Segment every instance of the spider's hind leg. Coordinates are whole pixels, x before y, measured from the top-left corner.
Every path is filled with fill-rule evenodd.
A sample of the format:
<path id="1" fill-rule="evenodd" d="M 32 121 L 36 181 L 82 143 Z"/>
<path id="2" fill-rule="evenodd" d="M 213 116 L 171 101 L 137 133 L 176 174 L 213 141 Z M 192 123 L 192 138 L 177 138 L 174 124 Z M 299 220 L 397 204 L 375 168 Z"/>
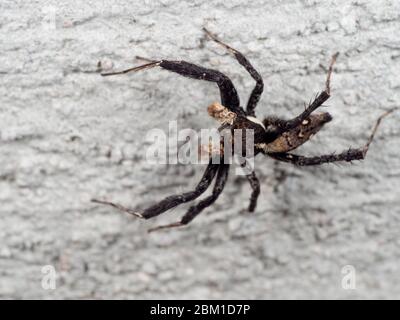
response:
<path id="1" fill-rule="evenodd" d="M 246 111 L 247 115 L 255 116 L 255 109 L 258 102 L 262 94 L 264 86 L 263 80 L 261 76 L 255 69 L 246 57 L 242 53 L 226 44 L 220 40 L 212 33 L 205 28 L 203 28 L 206 34 L 214 41 L 225 48 L 229 52 L 234 55 L 236 59 L 248 72 L 251 76 L 256 82 L 256 86 L 254 87 L 247 103 Z"/>
<path id="2" fill-rule="evenodd" d="M 295 165 L 302 166 L 320 165 L 321 164 L 342 161 L 350 162 L 354 160 L 361 160 L 365 159 L 367 153 L 370 145 L 374 138 L 378 128 L 383 118 L 395 111 L 397 109 L 393 109 L 386 112 L 379 117 L 376 122 L 373 129 L 371 134 L 366 144 L 359 148 L 351 148 L 341 153 L 337 154 L 330 154 L 318 156 L 310 157 L 303 156 L 287 153 L 272 153 L 268 155 L 275 159 L 280 161 L 289 162 Z"/>
<path id="3" fill-rule="evenodd" d="M 220 164 L 214 187 L 211 195 L 202 200 L 197 204 L 190 207 L 189 209 L 180 221 L 166 225 L 159 226 L 148 230 L 149 232 L 176 227 L 184 226 L 191 222 L 198 214 L 206 208 L 214 203 L 219 197 L 223 190 L 228 177 L 229 169 L 229 164 Z"/>
<path id="4" fill-rule="evenodd" d="M 260 183 L 254 171 L 253 172 L 246 176 L 249 182 L 252 189 L 252 191 L 250 199 L 250 203 L 248 209 L 249 212 L 254 212 L 255 209 L 257 204 L 257 200 L 260 193 Z"/>
<path id="5" fill-rule="evenodd" d="M 173 208 L 181 204 L 194 200 L 207 190 L 214 178 L 218 170 L 219 166 L 218 164 L 212 164 L 211 160 L 205 171 L 201 180 L 196 187 L 195 190 L 181 194 L 169 196 L 157 203 L 151 206 L 144 210 L 140 211 L 136 211 L 132 209 L 127 208 L 121 205 L 111 202 L 94 199 L 92 199 L 92 202 L 108 205 L 113 207 L 119 210 L 136 216 L 140 218 L 149 219 L 156 216 L 161 214 L 168 210 Z"/>

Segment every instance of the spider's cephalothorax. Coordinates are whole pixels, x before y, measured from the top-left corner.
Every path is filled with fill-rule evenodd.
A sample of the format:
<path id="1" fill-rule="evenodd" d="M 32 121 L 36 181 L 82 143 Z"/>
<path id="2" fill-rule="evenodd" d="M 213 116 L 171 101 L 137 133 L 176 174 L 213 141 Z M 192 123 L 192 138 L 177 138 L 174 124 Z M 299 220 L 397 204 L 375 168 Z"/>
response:
<path id="1" fill-rule="evenodd" d="M 330 98 L 330 78 L 338 53 L 333 55 L 329 68 L 325 88 L 305 109 L 300 115 L 288 120 L 269 117 L 261 121 L 255 118 L 255 108 L 263 91 L 263 81 L 261 77 L 248 60 L 238 51 L 222 42 L 204 28 L 207 35 L 213 40 L 227 49 L 250 74 L 256 82 L 245 109 L 241 107 L 236 89 L 230 79 L 221 72 L 183 61 L 139 59 L 148 61 L 143 65 L 117 72 L 102 74 L 104 76 L 122 74 L 152 68 L 157 66 L 193 79 L 204 80 L 216 83 L 220 89 L 221 103 L 214 103 L 208 107 L 208 114 L 221 123 L 220 129 L 249 129 L 254 131 L 254 155 L 262 153 L 280 161 L 288 162 L 301 166 L 316 165 L 333 162 L 359 160 L 364 159 L 382 118 L 394 110 L 387 111 L 379 117 L 366 144 L 359 148 L 351 148 L 341 153 L 309 157 L 288 153 L 307 141 L 332 119 L 331 114 L 314 112 L 318 108 Z M 109 205 L 128 213 L 144 219 L 149 219 L 158 215 L 181 204 L 194 200 L 206 191 L 214 179 L 215 184 L 210 195 L 189 208 L 189 209 L 180 221 L 167 225 L 154 228 L 148 231 L 181 226 L 185 225 L 191 221 L 204 209 L 214 203 L 222 192 L 228 177 L 230 165 L 222 161 L 218 164 L 213 163 L 211 156 L 210 160 L 201 180 L 194 190 L 181 194 L 170 196 L 143 210 L 133 210 L 112 202 L 93 199 L 93 202 Z M 247 174 L 247 178 L 253 190 L 250 199 L 249 212 L 254 211 L 260 191 L 260 184 L 254 171 Z M 223 151 L 218 156 L 224 158 Z M 221 149 L 217 146 L 217 150 Z"/>

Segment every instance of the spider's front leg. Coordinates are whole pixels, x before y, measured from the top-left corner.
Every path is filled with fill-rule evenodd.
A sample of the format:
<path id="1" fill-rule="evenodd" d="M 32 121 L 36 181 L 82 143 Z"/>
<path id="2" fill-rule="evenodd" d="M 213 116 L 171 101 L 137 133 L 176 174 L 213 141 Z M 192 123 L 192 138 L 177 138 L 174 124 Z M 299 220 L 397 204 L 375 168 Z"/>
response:
<path id="1" fill-rule="evenodd" d="M 225 184 L 228 178 L 229 168 L 229 164 L 220 164 L 217 175 L 215 184 L 211 195 L 202 200 L 197 204 L 189 208 L 189 209 L 180 221 L 166 225 L 164 225 L 149 229 L 149 232 L 157 231 L 158 230 L 165 229 L 187 225 L 189 223 L 203 210 L 214 203 L 223 191 Z"/>
<path id="2" fill-rule="evenodd" d="M 219 87 L 222 105 L 226 106 L 230 110 L 238 114 L 245 114 L 244 110 L 240 106 L 240 102 L 238 94 L 231 80 L 224 74 L 216 70 L 206 68 L 184 61 L 158 60 L 159 61 L 139 57 L 140 59 L 148 61 L 146 64 L 120 71 L 107 73 L 103 73 L 102 76 L 108 76 L 125 74 L 131 72 L 136 72 L 142 70 L 153 68 L 158 66 L 169 71 L 174 72 L 186 77 L 199 80 L 203 80 L 216 83 Z"/>
<path id="3" fill-rule="evenodd" d="M 226 49 L 232 54 L 233 54 L 236 59 L 248 72 L 251 76 L 256 82 L 256 86 L 254 87 L 247 103 L 246 111 L 247 115 L 255 117 L 255 111 L 256 106 L 259 101 L 263 91 L 264 85 L 263 80 L 261 76 L 255 69 L 250 62 L 242 53 L 226 44 L 220 40 L 213 34 L 205 28 L 203 28 L 207 35 L 214 41 L 222 46 Z"/>
<path id="4" fill-rule="evenodd" d="M 111 202 L 94 199 L 90 200 L 96 203 L 108 205 L 113 207 L 124 212 L 134 215 L 140 218 L 147 219 L 154 217 L 163 213 L 168 210 L 173 208 L 181 204 L 194 200 L 207 190 L 215 176 L 218 170 L 219 166 L 218 164 L 213 164 L 211 159 L 208 165 L 206 170 L 203 175 L 202 179 L 196 187 L 195 190 L 181 194 L 169 196 L 157 203 L 153 205 L 142 211 L 137 211 L 130 209 L 118 204 Z"/>
<path id="5" fill-rule="evenodd" d="M 363 148 L 357 149 L 350 149 L 339 154 L 333 154 L 317 156 L 312 157 L 302 156 L 290 153 L 282 153 L 268 154 L 273 158 L 280 161 L 287 162 L 291 163 L 298 166 L 303 166 L 320 165 L 325 163 L 329 163 L 341 161 L 345 161 L 350 162 L 354 160 L 360 160 L 364 159 L 365 155 Z"/>
<path id="6" fill-rule="evenodd" d="M 275 159 L 280 161 L 289 162 L 299 166 L 303 166 L 318 165 L 325 163 L 330 163 L 334 162 L 343 161 L 350 162 L 354 160 L 363 160 L 367 153 L 370 145 L 373 140 L 382 119 L 397 109 L 393 109 L 386 112 L 379 117 L 366 144 L 362 147 L 353 149 L 352 148 L 339 154 L 333 154 L 310 157 L 302 156 L 289 153 L 273 153 L 267 154 Z"/>

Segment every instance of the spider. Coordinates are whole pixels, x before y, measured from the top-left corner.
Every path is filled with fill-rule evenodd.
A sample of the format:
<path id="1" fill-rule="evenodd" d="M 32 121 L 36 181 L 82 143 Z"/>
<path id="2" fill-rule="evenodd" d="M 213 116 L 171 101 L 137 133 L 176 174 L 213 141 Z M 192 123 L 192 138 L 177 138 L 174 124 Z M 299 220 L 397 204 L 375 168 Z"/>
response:
<path id="1" fill-rule="evenodd" d="M 137 57 L 148 63 L 121 71 L 106 73 L 102 73 L 102 76 L 118 75 L 158 67 L 174 72 L 189 78 L 208 81 L 216 83 L 219 87 L 221 103 L 214 103 L 208 107 L 208 113 L 222 124 L 221 126 L 230 130 L 239 129 L 247 129 L 254 130 L 254 156 L 261 153 L 280 161 L 291 163 L 298 166 L 309 166 L 342 161 L 348 162 L 364 159 L 377 130 L 382 118 L 394 111 L 394 108 L 382 114 L 377 120 L 365 145 L 358 148 L 352 148 L 337 154 L 335 153 L 317 156 L 302 156 L 290 152 L 305 143 L 327 123 L 332 120 L 332 116 L 327 112 L 314 113 L 320 107 L 330 98 L 330 80 L 334 65 L 339 53 L 334 54 L 329 65 L 324 90 L 316 96 L 314 100 L 307 105 L 301 114 L 291 119 L 287 120 L 267 116 L 262 122 L 255 117 L 255 109 L 264 88 L 263 79 L 245 56 L 235 49 L 224 43 L 208 30 L 203 28 L 207 36 L 228 51 L 246 70 L 256 82 L 255 86 L 250 95 L 245 109 L 240 105 L 239 96 L 231 80 L 221 72 L 184 61 L 160 60 L 154 60 Z M 211 195 L 191 206 L 181 220 L 177 222 L 152 228 L 149 232 L 162 229 L 184 226 L 191 222 L 197 215 L 216 201 L 221 194 L 227 181 L 230 165 L 225 163 L 215 164 L 211 159 L 200 181 L 194 190 L 180 194 L 169 196 L 157 203 L 141 211 L 137 211 L 112 202 L 94 199 L 91 202 L 108 205 L 142 219 L 149 219 L 157 216 L 179 205 L 195 200 L 205 192 L 215 179 L 215 183 Z M 252 190 L 248 211 L 253 212 L 256 207 L 258 197 L 260 193 L 260 183 L 254 171 L 250 171 L 246 176 Z"/>

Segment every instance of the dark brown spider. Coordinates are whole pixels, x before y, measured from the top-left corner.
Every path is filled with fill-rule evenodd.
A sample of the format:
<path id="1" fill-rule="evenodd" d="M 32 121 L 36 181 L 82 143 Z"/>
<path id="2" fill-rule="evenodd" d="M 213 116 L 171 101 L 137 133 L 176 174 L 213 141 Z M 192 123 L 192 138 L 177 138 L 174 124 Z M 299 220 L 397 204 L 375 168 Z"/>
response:
<path id="1" fill-rule="evenodd" d="M 221 122 L 223 127 L 231 130 L 238 129 L 254 129 L 254 155 L 262 153 L 280 161 L 289 162 L 295 165 L 302 166 L 318 165 L 330 162 L 360 160 L 364 159 L 382 118 L 394 111 L 390 110 L 381 115 L 378 119 L 366 144 L 359 148 L 351 148 L 341 153 L 309 157 L 288 153 L 307 141 L 322 128 L 324 124 L 332 120 L 331 116 L 328 112 L 312 113 L 330 98 L 330 78 L 338 53 L 334 54 L 328 69 L 325 90 L 318 94 L 302 113 L 293 119 L 287 120 L 269 117 L 261 121 L 255 118 L 255 108 L 263 91 L 264 84 L 260 75 L 240 52 L 220 41 L 212 34 L 208 30 L 204 29 L 207 35 L 230 52 L 236 59 L 250 74 L 256 82 L 249 99 L 245 110 L 241 107 L 236 89 L 230 79 L 221 72 L 196 65 L 185 61 L 155 60 L 140 58 L 149 62 L 143 65 L 117 72 L 101 74 L 105 76 L 117 75 L 152 68 L 157 66 L 190 78 L 215 82 L 219 87 L 222 104 L 214 103 L 208 109 L 209 114 Z M 149 230 L 150 231 L 187 225 L 204 209 L 214 203 L 222 192 L 228 177 L 230 165 L 225 163 L 215 164 L 211 159 L 201 180 L 194 190 L 186 193 L 170 196 L 144 210 L 136 211 L 112 202 L 93 199 L 93 202 L 109 205 L 123 211 L 143 219 L 149 219 L 159 215 L 181 204 L 194 200 L 206 191 L 215 178 L 215 183 L 212 194 L 189 208 L 189 209 L 179 222 L 157 227 Z M 260 183 L 253 170 L 247 177 L 253 191 L 250 199 L 249 212 L 254 211 L 260 191 Z"/>

